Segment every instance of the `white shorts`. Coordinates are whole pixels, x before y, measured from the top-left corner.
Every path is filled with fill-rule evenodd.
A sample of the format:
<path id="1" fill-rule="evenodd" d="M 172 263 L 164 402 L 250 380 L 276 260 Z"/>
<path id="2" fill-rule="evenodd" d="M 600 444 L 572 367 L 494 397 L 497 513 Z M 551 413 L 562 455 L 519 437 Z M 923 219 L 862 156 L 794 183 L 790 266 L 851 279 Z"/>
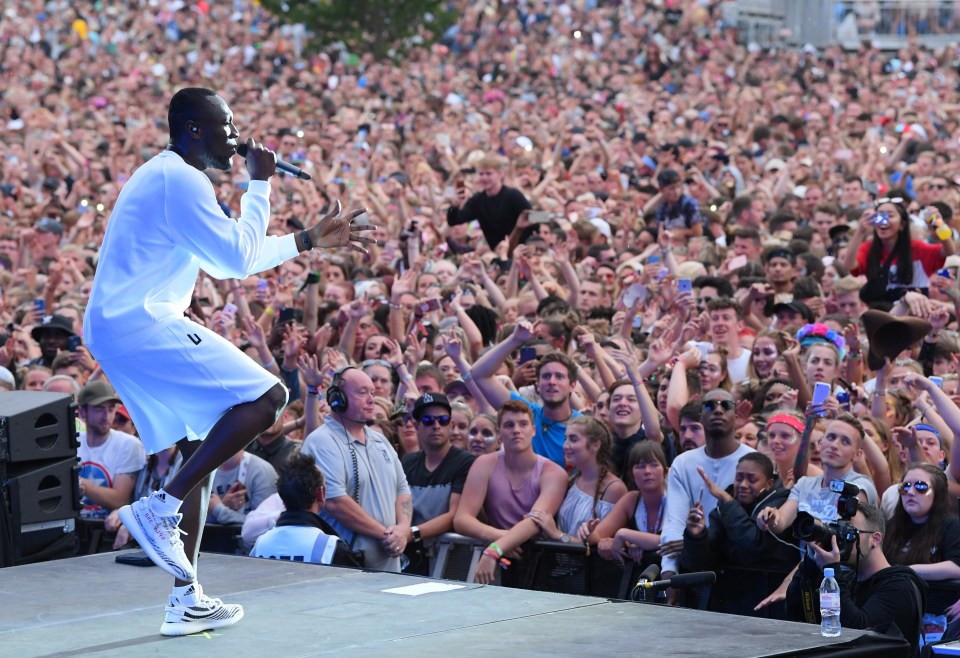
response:
<path id="1" fill-rule="evenodd" d="M 166 327 L 137 349 L 98 363 L 126 407 L 148 454 L 153 454 L 170 446 L 185 437 L 191 440 L 202 439 L 231 407 L 256 400 L 281 381 L 222 337 L 187 318 L 170 321 Z"/>

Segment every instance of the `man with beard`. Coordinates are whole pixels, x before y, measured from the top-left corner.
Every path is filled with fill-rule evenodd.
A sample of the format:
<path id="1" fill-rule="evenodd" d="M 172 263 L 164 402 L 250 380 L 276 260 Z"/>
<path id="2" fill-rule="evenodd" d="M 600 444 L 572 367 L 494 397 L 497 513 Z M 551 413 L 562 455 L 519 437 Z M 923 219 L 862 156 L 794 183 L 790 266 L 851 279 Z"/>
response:
<path id="1" fill-rule="evenodd" d="M 489 402 L 496 408 L 502 407 L 507 401 L 516 400 L 526 403 L 533 412 L 536 433 L 533 440 L 533 449 L 536 454 L 547 457 L 560 466 L 564 465 L 563 448 L 566 432 L 565 422 L 581 414 L 572 409 L 570 398 L 577 378 L 577 366 L 569 357 L 558 351 L 549 352 L 537 361 L 535 383 L 543 405 L 536 404 L 516 393 L 512 392 L 495 376 L 505 359 L 514 351 L 532 339 L 534 335 L 532 326 L 526 322 L 519 322 L 510 336 L 486 352 L 474 365 L 470 373 L 464 373 L 464 379 L 473 378 Z"/>
<path id="2" fill-rule="evenodd" d="M 681 453 L 674 461 L 669 472 L 667 489 L 669 493 L 661 536 L 662 573 L 665 578 L 678 572 L 678 558 L 682 548 L 684 531 L 690 510 L 698 501 L 706 520 L 717 505 L 719 500 L 705 487 L 700 468 L 719 489 L 725 489 L 734 483 L 736 467 L 740 457 L 755 451 L 735 439 L 735 402 L 730 392 L 723 389 L 713 389 L 704 396 L 702 405 L 701 422 L 705 432 L 706 440 L 705 446 Z"/>
<path id="3" fill-rule="evenodd" d="M 38 344 L 41 350 L 41 356 L 29 362 L 28 365 L 43 365 L 47 367 L 52 367 L 53 361 L 60 352 L 66 352 L 69 348 L 70 338 L 75 335 L 70 320 L 64 316 L 57 314 L 44 316 L 31 332 L 31 336 Z"/>

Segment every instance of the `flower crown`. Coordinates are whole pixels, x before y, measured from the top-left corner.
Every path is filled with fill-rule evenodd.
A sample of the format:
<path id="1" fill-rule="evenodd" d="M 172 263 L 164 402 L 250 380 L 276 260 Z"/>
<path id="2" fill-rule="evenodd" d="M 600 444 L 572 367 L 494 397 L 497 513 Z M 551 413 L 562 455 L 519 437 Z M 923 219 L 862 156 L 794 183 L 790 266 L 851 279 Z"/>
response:
<path id="1" fill-rule="evenodd" d="M 841 361 L 846 355 L 845 340 L 842 335 L 821 323 L 804 325 L 797 333 L 797 338 L 802 348 L 820 342 L 828 342 L 832 344 L 837 348 Z"/>

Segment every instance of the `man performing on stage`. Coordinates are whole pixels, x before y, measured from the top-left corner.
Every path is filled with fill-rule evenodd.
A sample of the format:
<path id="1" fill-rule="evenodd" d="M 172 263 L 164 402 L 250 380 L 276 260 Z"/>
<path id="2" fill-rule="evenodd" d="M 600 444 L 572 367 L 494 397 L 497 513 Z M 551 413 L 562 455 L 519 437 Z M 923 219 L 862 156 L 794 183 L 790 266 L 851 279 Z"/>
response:
<path id="1" fill-rule="evenodd" d="M 178 443 L 186 462 L 165 488 L 118 511 L 124 525 L 152 560 L 176 578 L 161 634 L 184 635 L 230 625 L 242 618 L 243 608 L 205 596 L 196 579 L 196 564 L 214 470 L 271 426 L 287 401 L 287 392 L 279 380 L 218 335 L 184 317 L 200 269 L 217 278 L 242 278 L 266 270 L 312 247 L 350 247 L 360 251 L 375 240 L 359 234 L 371 228 L 351 224 L 364 211 L 356 210 L 341 218 L 339 203 L 313 227 L 280 237 L 268 237 L 270 182 L 276 167 L 276 155 L 248 138 L 246 161 L 251 180 L 241 200 L 241 218 L 228 219 L 218 205 L 213 186 L 203 171 L 212 168 L 228 171 L 240 142 L 229 106 L 214 91 L 187 87 L 172 97 L 168 113 L 170 146 L 138 169 L 123 187 L 109 221 L 84 322 L 84 339 L 127 408 L 149 454 Z"/>

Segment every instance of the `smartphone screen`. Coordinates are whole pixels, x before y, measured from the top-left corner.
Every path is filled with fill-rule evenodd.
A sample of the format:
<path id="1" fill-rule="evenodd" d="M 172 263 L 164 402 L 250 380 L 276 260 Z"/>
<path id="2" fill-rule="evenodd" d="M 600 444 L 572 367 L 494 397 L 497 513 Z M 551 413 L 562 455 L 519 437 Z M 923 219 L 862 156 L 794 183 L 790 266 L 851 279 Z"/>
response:
<path id="1" fill-rule="evenodd" d="M 732 271 L 743 267 L 747 264 L 748 260 L 746 255 L 738 255 L 731 259 L 728 265 L 728 269 Z"/>
<path id="2" fill-rule="evenodd" d="M 830 384 L 823 382 L 819 382 L 815 384 L 812 401 L 813 406 L 822 405 L 829 395 L 831 391 Z M 825 412 L 820 411 L 816 414 L 822 416 Z"/>
<path id="3" fill-rule="evenodd" d="M 521 347 L 520 352 L 519 365 L 522 365 L 537 358 L 536 347 Z"/>

